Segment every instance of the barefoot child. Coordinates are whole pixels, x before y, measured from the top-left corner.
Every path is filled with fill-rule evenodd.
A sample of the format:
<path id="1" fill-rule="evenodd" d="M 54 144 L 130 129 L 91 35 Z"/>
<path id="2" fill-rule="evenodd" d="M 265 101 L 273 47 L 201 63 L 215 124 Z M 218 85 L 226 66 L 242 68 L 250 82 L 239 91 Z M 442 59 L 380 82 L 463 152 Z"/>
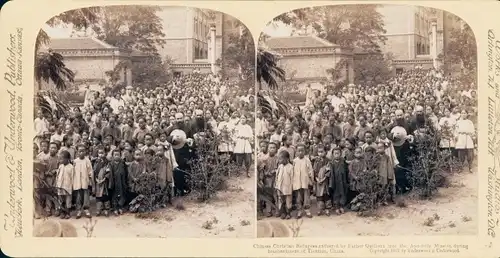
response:
<path id="1" fill-rule="evenodd" d="M 59 213 L 60 217 L 64 219 L 70 219 L 70 211 L 72 204 L 73 177 L 74 173 L 74 166 L 70 163 L 71 157 L 69 151 L 62 151 L 60 154 L 61 163 L 59 166 L 56 179 L 56 186 L 58 189 L 59 206 L 57 209 L 56 213 Z"/>
<path id="2" fill-rule="evenodd" d="M 329 209 L 331 205 L 330 198 L 328 192 L 328 188 L 330 173 L 328 166 L 329 161 L 326 157 L 326 153 L 325 149 L 323 145 L 317 145 L 317 157 L 314 162 L 313 166 L 314 178 L 314 190 L 316 197 L 318 209 L 318 216 L 324 214 L 328 216 L 330 215 Z"/>
<path id="3" fill-rule="evenodd" d="M 94 179 L 94 185 L 93 189 L 96 200 L 97 216 L 103 215 L 108 216 L 110 207 L 110 195 L 109 188 L 110 190 L 112 176 L 109 167 L 109 162 L 106 156 L 106 152 L 103 146 L 97 149 L 97 158 L 95 162 L 93 171 Z"/>
<path id="4" fill-rule="evenodd" d="M 293 166 L 290 162 L 290 157 L 289 153 L 285 150 L 284 150 L 279 153 L 279 166 L 276 173 L 276 183 L 275 187 L 277 192 L 277 198 L 278 196 L 277 204 L 280 215 L 282 219 L 291 219 L 292 200 L 293 186 L 292 187 L 293 177 Z"/>
<path id="5" fill-rule="evenodd" d="M 349 202 L 357 196 L 360 190 L 359 183 L 360 177 L 362 173 L 366 170 L 366 167 L 365 162 L 363 158 L 364 157 L 363 152 L 361 147 L 356 147 L 354 151 L 354 160 L 352 160 L 348 167 L 349 173 L 348 179 L 349 183 L 349 189 L 348 200 Z"/>
<path id="6" fill-rule="evenodd" d="M 129 169 L 128 179 L 129 195 L 128 200 L 129 202 L 136 198 L 138 194 L 137 189 L 137 184 L 139 180 L 140 175 L 146 173 L 146 166 L 144 162 L 143 153 L 141 150 L 136 150 L 134 154 L 134 161 L 130 164 Z"/>
<path id="7" fill-rule="evenodd" d="M 90 160 L 86 156 L 87 151 L 84 145 L 79 145 L 77 150 L 78 154 L 78 158 L 74 159 L 74 167 L 73 190 L 76 195 L 76 211 L 77 209 L 76 218 L 78 219 L 82 217 L 82 209 L 85 216 L 89 218 L 91 217 L 89 210 L 89 182 L 92 175 L 92 166 Z"/>
<path id="8" fill-rule="evenodd" d="M 379 183 L 382 187 L 383 191 L 380 197 L 383 205 L 387 205 L 387 195 L 389 195 L 389 201 L 394 202 L 395 183 L 394 166 L 392 159 L 386 154 L 386 146 L 382 141 L 377 144 L 378 168 L 378 173 Z"/>
<path id="9" fill-rule="evenodd" d="M 127 182 L 126 177 L 127 179 L 127 168 L 124 161 L 121 158 L 121 153 L 119 149 L 114 149 L 112 152 L 112 159 L 113 159 L 110 163 L 110 167 L 112 179 L 111 195 L 112 207 L 114 215 L 117 216 L 123 214 L 123 210 L 125 205 L 126 198 Z"/>
<path id="10" fill-rule="evenodd" d="M 278 148 L 276 142 L 269 142 L 268 147 L 268 156 L 264 163 L 262 170 L 262 183 L 265 189 L 272 189 L 273 195 L 273 200 L 276 205 L 277 203 L 277 197 L 275 188 L 276 176 L 277 169 L 279 165 L 279 157 L 277 153 Z M 265 204 L 265 208 L 264 212 L 265 216 L 269 217 L 272 216 L 273 208 L 272 202 L 268 200 Z M 279 216 L 279 211 L 275 211 L 275 215 Z"/>
<path id="11" fill-rule="evenodd" d="M 329 186 L 331 193 L 332 202 L 335 208 L 335 212 L 338 214 L 344 213 L 344 207 L 347 201 L 348 181 L 347 174 L 348 176 L 347 164 L 341 156 L 341 151 L 339 147 L 332 149 L 332 159 L 330 167 L 330 181 Z"/>
<path id="12" fill-rule="evenodd" d="M 297 149 L 297 157 L 293 161 L 293 189 L 296 193 L 297 199 L 297 205 L 298 211 L 296 217 L 301 218 L 304 212 L 308 218 L 312 217 L 310 210 L 310 195 L 309 186 L 312 186 L 313 178 L 313 170 L 311 162 L 308 158 L 305 157 L 305 146 L 302 144 L 298 144 Z"/>
<path id="13" fill-rule="evenodd" d="M 156 155 L 154 159 L 154 162 L 156 166 L 155 170 L 157 177 L 157 183 L 162 194 L 161 194 L 159 202 L 161 208 L 165 208 L 167 203 L 171 202 L 172 192 L 173 186 L 173 165 L 169 155 L 168 159 L 165 153 L 165 149 L 163 145 L 158 145 L 156 148 Z"/>

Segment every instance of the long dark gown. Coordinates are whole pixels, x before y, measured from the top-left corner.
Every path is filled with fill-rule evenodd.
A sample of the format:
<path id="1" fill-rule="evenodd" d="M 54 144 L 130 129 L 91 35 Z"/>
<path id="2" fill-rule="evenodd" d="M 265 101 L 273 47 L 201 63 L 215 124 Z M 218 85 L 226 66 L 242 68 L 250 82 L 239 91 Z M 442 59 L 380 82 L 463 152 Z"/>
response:
<path id="1" fill-rule="evenodd" d="M 347 196 L 349 187 L 348 180 L 348 166 L 344 159 L 334 160 L 330 163 L 330 179 L 329 186 L 331 193 L 332 202 L 336 208 L 340 208 L 346 205 L 347 200 Z"/>
<path id="2" fill-rule="evenodd" d="M 395 153 L 400 165 L 395 168 L 395 177 L 397 186 L 396 187 L 398 193 L 405 193 L 411 189 L 410 174 L 411 167 L 410 158 L 412 154 L 411 146 L 409 142 L 405 141 L 403 145 L 399 146 L 394 146 Z"/>
<path id="3" fill-rule="evenodd" d="M 112 204 L 113 209 L 120 209 L 124 207 L 126 201 L 127 187 L 127 169 L 126 165 L 123 161 L 115 162 L 114 161 L 110 163 L 110 168 L 112 172 L 113 182 L 111 190 Z"/>

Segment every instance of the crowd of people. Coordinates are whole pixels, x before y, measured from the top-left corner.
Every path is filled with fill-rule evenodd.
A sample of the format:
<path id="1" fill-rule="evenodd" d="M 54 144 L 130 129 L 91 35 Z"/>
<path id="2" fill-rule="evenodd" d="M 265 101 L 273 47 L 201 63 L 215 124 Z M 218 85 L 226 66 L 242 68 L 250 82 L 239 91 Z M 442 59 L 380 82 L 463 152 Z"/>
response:
<path id="1" fill-rule="evenodd" d="M 263 189 L 272 189 L 273 196 L 259 202 L 259 213 L 269 217 L 274 215 L 286 219 L 291 218 L 293 209 L 297 210 L 295 217 L 311 216 L 311 197 L 315 196 L 318 215 L 343 214 L 350 204 L 362 191 L 362 176 L 371 171 L 376 175 L 376 181 L 372 183 L 381 189 L 382 194 L 376 198 L 378 204 L 387 205 L 394 201 L 395 194 L 404 194 L 412 189 L 411 175 L 419 143 L 424 142 L 425 136 L 435 136 L 437 150 L 449 153 L 449 158 L 462 164 L 472 172 L 476 145 L 477 94 L 475 85 L 461 82 L 434 69 L 428 70 L 416 68 L 399 73 L 385 83 L 371 86 L 349 84 L 340 89 L 332 89 L 322 92 L 307 86 L 305 105 L 291 105 L 288 113 L 257 111 L 256 130 L 259 146 L 257 157 L 259 186 Z"/>
<path id="2" fill-rule="evenodd" d="M 154 207 L 165 207 L 176 197 L 190 193 L 189 174 L 194 163 L 203 159 L 197 153 L 197 148 L 204 140 L 217 138 L 218 151 L 228 155 L 250 175 L 253 149 L 254 101 L 253 90 L 243 90 L 237 85 L 217 75 L 194 73 L 177 76 L 167 85 L 146 89 L 128 86 L 119 90 L 86 91 L 83 106 L 76 107 L 62 115 L 41 110 L 36 113 L 34 147 L 36 188 L 51 188 L 56 189 L 51 196 L 44 195 L 35 204 L 36 217 L 43 213 L 47 216 L 58 216 L 69 219 L 74 209 L 76 218 L 92 216 L 90 207 L 95 197 L 96 215 L 123 214 L 141 192 L 140 178 L 146 175 L 155 182 L 154 189 L 147 190 L 157 193 Z"/>

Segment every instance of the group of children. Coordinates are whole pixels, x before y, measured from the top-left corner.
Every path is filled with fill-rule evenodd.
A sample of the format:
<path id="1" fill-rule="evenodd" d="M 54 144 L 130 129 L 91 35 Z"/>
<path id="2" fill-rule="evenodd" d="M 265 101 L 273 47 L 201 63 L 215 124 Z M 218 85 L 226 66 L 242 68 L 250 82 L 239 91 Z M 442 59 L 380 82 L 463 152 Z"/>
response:
<path id="1" fill-rule="evenodd" d="M 232 118 L 239 121 L 240 127 L 247 129 L 248 125 L 243 126 L 242 117 L 252 118 L 251 101 L 244 93 L 231 92 L 227 89 L 236 87 L 216 76 L 204 74 L 195 73 L 178 76 L 169 86 L 153 89 L 140 89 L 128 87 L 115 94 L 94 92 L 86 94 L 84 106 L 75 108 L 65 115 L 50 114 L 39 109 L 34 122 L 36 136 L 34 140 L 35 176 L 35 192 L 43 193 L 42 189 L 55 189 L 55 191 L 45 191 L 35 203 L 35 217 L 40 217 L 42 211 L 49 216 L 54 215 L 63 218 L 70 218 L 72 209 L 76 210 L 75 217 L 90 216 L 90 198 L 95 197 L 97 211 L 95 215 L 119 215 L 125 212 L 131 202 L 144 193 L 153 193 L 155 206 L 159 208 L 167 205 L 174 196 L 181 196 L 189 192 L 188 173 L 196 157 L 196 140 L 203 131 L 210 128 L 215 131 L 225 128 L 217 126 Z M 232 94 L 240 98 L 228 99 Z M 242 153 L 253 153 L 245 149 Z M 242 144 L 248 143 L 246 137 Z M 245 138 L 239 134 L 238 139 Z"/>
<path id="2" fill-rule="evenodd" d="M 412 189 L 408 172 L 412 169 L 412 156 L 417 155 L 417 142 L 424 142 L 422 136 L 434 133 L 439 136 L 439 144 L 436 148 L 448 151 L 472 171 L 474 150 L 476 145 L 474 122 L 477 115 L 477 98 L 473 85 L 468 85 L 444 75 L 440 71 L 417 69 L 401 72 L 386 83 L 374 86 L 350 85 L 341 90 L 329 95 L 306 88 L 306 106 L 293 106 L 290 113 L 284 114 L 257 113 L 256 130 L 260 148 L 258 156 L 259 184 L 264 189 L 272 189 L 274 194 L 273 198 L 267 198 L 258 206 L 265 216 L 277 215 L 284 219 L 290 218 L 292 209 L 297 209 L 296 217 L 306 216 L 311 217 L 311 197 L 315 195 L 317 204 L 317 215 L 329 215 L 332 210 L 337 214 L 343 214 L 353 199 L 363 192 L 376 192 L 375 202 L 385 205 L 393 201 L 396 193 L 403 193 Z"/>
<path id="3" fill-rule="evenodd" d="M 368 171 L 376 174 L 378 179 L 378 185 L 386 194 L 381 195 L 380 201 L 386 205 L 390 201 L 394 201 L 395 186 L 394 159 L 387 152 L 392 150 L 389 144 L 382 141 L 372 142 L 365 146 L 353 146 L 349 144 L 343 148 L 336 146 L 331 148 L 319 142 L 314 144 L 310 152 L 302 142 L 294 146 L 286 144 L 287 139 L 284 139 L 285 143 L 281 148 L 277 142 L 261 141 L 258 158 L 259 166 L 259 182 L 263 187 L 274 188 L 276 191 L 274 204 L 267 202 L 264 209 L 265 217 L 275 215 L 285 219 L 291 218 L 292 202 L 295 198 L 296 217 L 300 218 L 304 215 L 311 218 L 311 195 L 316 197 L 317 205 L 317 215 L 330 215 L 330 210 L 334 210 L 336 214 L 343 214 L 348 203 L 360 190 L 360 179 Z"/>

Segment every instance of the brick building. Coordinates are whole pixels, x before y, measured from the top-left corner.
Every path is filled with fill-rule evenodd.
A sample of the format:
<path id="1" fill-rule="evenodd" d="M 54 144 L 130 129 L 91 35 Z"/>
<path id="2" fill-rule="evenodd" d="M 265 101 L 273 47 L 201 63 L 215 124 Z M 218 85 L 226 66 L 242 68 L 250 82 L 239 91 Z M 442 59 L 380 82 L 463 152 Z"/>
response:
<path id="1" fill-rule="evenodd" d="M 166 36 L 164 45 L 158 48 L 160 55 L 164 58 L 168 56 L 173 59 L 172 69 L 174 73 L 189 73 L 195 70 L 203 73 L 216 72 L 220 70 L 216 63 L 221 57 L 228 39 L 222 36 L 231 33 L 237 33 L 241 28 L 239 21 L 233 17 L 219 12 L 209 11 L 202 9 L 187 7 L 164 7 L 157 14 L 162 20 L 163 31 Z M 49 47 L 64 56 L 66 66 L 76 72 L 75 80 L 77 85 L 81 82 L 97 83 L 106 81 L 106 72 L 112 70 L 122 60 L 140 61 L 148 56 L 136 51 L 121 49 L 91 37 L 67 37 L 65 38 L 52 38 Z M 119 81 L 126 84 L 132 82 L 133 75 L 131 69 L 125 68 L 120 76 Z"/>
<path id="2" fill-rule="evenodd" d="M 280 55 L 279 65 L 286 71 L 287 81 L 319 82 L 330 78 L 329 69 L 334 69 L 337 63 L 344 59 L 348 62 L 341 75 L 350 82 L 353 82 L 354 77 L 353 70 L 353 53 L 352 49 L 341 47 L 328 41 L 312 35 L 302 35 L 300 36 L 278 37 L 272 37 L 266 40 L 265 45 Z"/>
<path id="3" fill-rule="evenodd" d="M 95 38 L 89 37 L 75 37 L 73 38 L 55 38 L 51 39 L 50 43 L 47 47 L 60 54 L 64 57 L 64 62 L 67 67 L 75 72 L 75 85 L 87 83 L 95 84 L 104 83 L 107 79 L 106 71 L 112 71 L 119 62 L 123 60 L 140 61 L 148 57 L 141 52 L 123 49 L 113 46 Z M 127 84 L 132 83 L 132 72 L 129 68 L 125 67 L 120 75 L 119 82 Z M 51 84 L 44 83 L 41 88 L 51 87 Z"/>
<path id="4" fill-rule="evenodd" d="M 236 18 L 223 13 L 210 11 L 203 9 L 188 7 L 165 7 L 157 14 L 164 20 L 162 21 L 166 43 L 160 50 L 161 56 L 168 56 L 172 58 L 174 62 L 172 66 L 174 73 L 181 73 L 190 72 L 196 69 L 202 72 L 220 71 L 220 68 L 214 63 L 221 58 L 226 45 L 228 44 L 226 35 L 233 33 L 238 33 L 242 26 Z M 215 37 L 215 43 L 210 39 Z"/>
<path id="5" fill-rule="evenodd" d="M 456 16 L 443 10 L 418 6 L 406 5 L 381 5 L 378 10 L 384 17 L 387 41 L 382 47 L 385 52 L 391 52 L 394 56 L 394 60 L 393 64 L 396 70 L 407 69 L 411 69 L 418 65 L 423 68 L 442 67 L 446 69 L 449 64 L 447 64 L 445 55 L 447 46 L 450 39 L 450 33 L 451 29 L 461 26 Z"/>

